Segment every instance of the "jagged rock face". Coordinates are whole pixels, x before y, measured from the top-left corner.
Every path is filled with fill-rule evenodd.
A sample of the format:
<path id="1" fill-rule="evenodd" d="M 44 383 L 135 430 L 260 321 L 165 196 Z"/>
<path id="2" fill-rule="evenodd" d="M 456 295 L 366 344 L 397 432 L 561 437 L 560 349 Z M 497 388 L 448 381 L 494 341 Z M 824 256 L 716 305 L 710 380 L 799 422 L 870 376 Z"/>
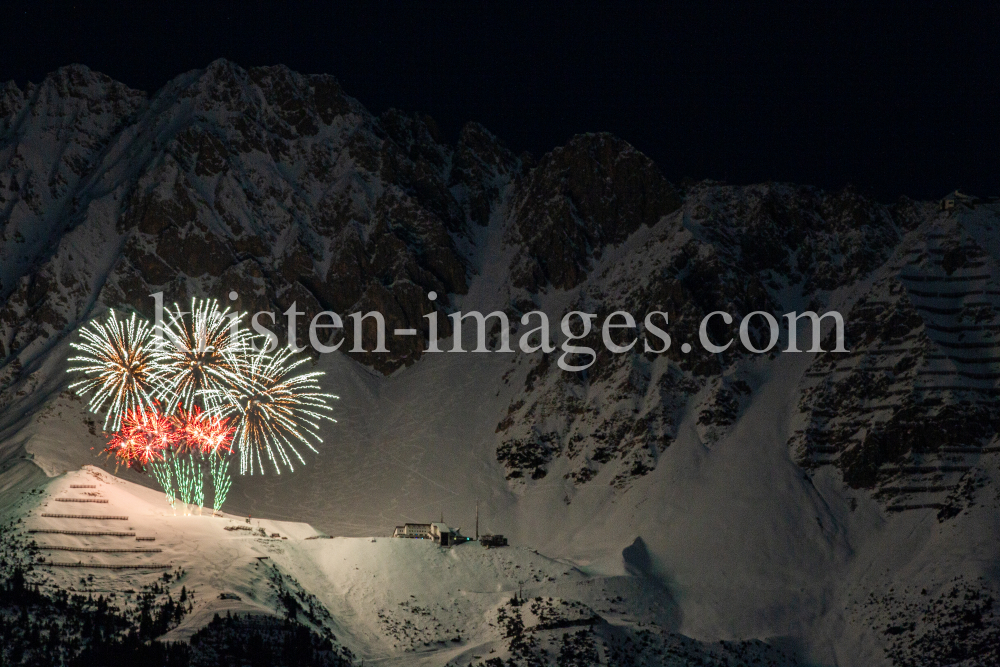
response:
<path id="1" fill-rule="evenodd" d="M 82 67 L 65 68 L 24 92 L 9 84 L 3 90 L 0 148 L 0 202 L 4 231 L 2 288 L 6 303 L 0 317 L 0 357 L 25 363 L 46 341 L 63 335 L 93 309 L 95 289 L 102 305 L 132 308 L 150 315 L 153 292 L 164 291 L 168 302 L 202 294 L 224 299 L 230 290 L 238 291 L 240 309 L 284 311 L 294 303 L 307 320 L 324 309 L 342 313 L 377 310 L 385 314 L 387 326 L 426 329 L 427 291 L 462 295 L 468 287 L 468 265 L 455 246 L 475 220 L 481 224 L 517 162 L 485 129 L 470 124 L 455 147 L 439 143 L 429 123 L 391 110 L 378 119 L 342 92 L 332 76 L 302 76 L 281 67 L 244 70 L 220 60 L 206 70 L 179 77 L 151 99 Z M 385 373 L 420 357 L 420 344 L 398 345 L 391 355 L 369 355 L 363 360 Z M 365 349 L 375 348 L 374 327 L 364 332 Z M 353 330 L 347 326 L 345 346 L 353 346 Z"/>
<path id="2" fill-rule="evenodd" d="M 736 265 L 748 273 L 760 275 L 772 290 L 783 284 L 800 288 L 804 294 L 831 290 L 851 284 L 881 265 L 900 237 L 889 210 L 847 189 L 833 195 L 807 187 L 776 187 L 718 188 L 712 195 L 701 200 L 695 214 L 705 238 L 721 248 L 728 264 Z"/>
<path id="3" fill-rule="evenodd" d="M 708 354 L 697 345 L 700 321 L 713 311 L 729 312 L 737 326 L 726 328 L 718 317 L 710 321 L 709 337 L 720 342 L 732 337 L 742 317 L 757 310 L 776 314 L 829 307 L 832 289 L 853 287 L 882 265 L 900 239 L 899 227 L 888 209 L 848 191 L 830 195 L 811 188 L 776 185 L 734 187 L 704 182 L 687 190 L 682 208 L 658 220 L 645 233 L 634 233 L 613 252 L 591 254 L 595 266 L 579 288 L 581 295 L 574 307 L 598 314 L 598 323 L 615 309 L 641 315 L 654 310 L 670 312 L 669 332 L 676 343 L 664 354 L 647 353 L 641 341 L 625 355 L 607 353 L 596 331 L 586 342 L 601 352 L 592 369 L 578 375 L 551 371 L 549 359 L 542 359 L 524 375 L 525 397 L 514 401 L 497 428 L 503 441 L 498 451 L 511 479 L 542 478 L 553 460 L 564 456 L 571 464 L 564 476 L 578 485 L 590 482 L 603 467 L 614 466 L 611 483 L 620 489 L 655 468 L 660 454 L 676 438 L 678 425 L 687 411 L 694 410 L 698 434 L 708 446 L 726 433 L 746 409 L 758 384 L 748 364 L 751 356 L 736 343 L 721 355 Z M 765 347 L 769 335 L 760 316 L 751 321 L 750 335 L 758 349 Z M 689 355 L 680 350 L 682 340 L 696 345 Z"/>
<path id="4" fill-rule="evenodd" d="M 807 467 L 834 465 L 842 470 L 845 482 L 854 488 L 872 488 L 892 512 L 932 506 L 942 520 L 956 515 L 974 501 L 977 471 L 974 465 L 983 455 L 997 450 L 998 418 L 998 312 L 993 298 L 1000 294 L 995 268 L 998 260 L 985 249 L 995 246 L 995 211 L 983 209 L 980 217 L 964 220 L 928 212 L 924 225 L 908 234 L 889 264 L 851 311 L 847 336 L 854 342 L 852 355 L 820 355 L 806 380 L 801 409 L 808 416 L 806 427 L 791 439 L 800 462 Z"/>
<path id="5" fill-rule="evenodd" d="M 22 91 L 12 83 L 6 84 L 0 97 L 0 207 L 0 317 L 0 355 L 4 360 L 3 377 L 19 372 L 20 365 L 45 346 L 45 341 L 63 333 L 78 316 L 77 307 L 92 301 L 92 286 L 82 279 L 74 268 L 87 260 L 78 253 L 69 252 L 63 261 L 51 261 L 63 238 L 70 236 L 88 210 L 80 193 L 89 189 L 114 138 L 130 116 L 145 103 L 145 95 L 79 66 L 65 68 Z M 20 350 L 28 350 L 27 358 L 12 357 Z"/>
<path id="6" fill-rule="evenodd" d="M 619 244 L 642 225 L 651 225 L 680 206 L 680 199 L 652 161 L 625 142 L 607 134 L 575 136 L 567 145 L 546 155 L 512 194 L 515 223 L 512 227 L 512 242 L 520 246 L 522 254 L 512 273 L 513 285 L 533 291 L 549 285 L 557 289 L 570 289 L 580 284 L 589 272 L 591 258 L 599 258 L 604 246 Z"/>
<path id="7" fill-rule="evenodd" d="M 4 403 L 34 390 L 32 372 L 53 345 L 106 306 L 152 314 L 152 293 L 163 291 L 168 302 L 237 292 L 239 310 L 276 312 L 275 329 L 284 337 L 284 312 L 295 305 L 303 324 L 322 311 L 384 313 L 387 329 L 414 328 L 425 334 L 430 310 L 503 310 L 513 319 L 556 298 L 560 309 L 598 313 L 595 329 L 581 344 L 597 349 L 596 363 L 584 373 L 561 371 L 555 354 L 513 355 L 505 381 L 524 390 L 497 419 L 497 456 L 513 486 L 533 483 L 557 467 L 573 489 L 591 483 L 605 469 L 611 485 L 623 489 L 653 469 L 688 415 L 706 447 L 725 436 L 752 402 L 761 383 L 760 361 L 736 344 L 720 355 L 707 354 L 697 344 L 699 324 L 708 313 L 724 310 L 738 322 L 749 313 L 841 309 L 848 323 L 848 355 L 819 355 L 802 381 L 802 428 L 788 443 L 804 467 L 837 466 L 849 486 L 869 488 L 891 500 L 923 486 L 964 495 L 965 480 L 942 480 L 946 473 L 968 470 L 963 448 L 991 448 L 997 431 L 993 347 L 993 208 L 961 223 L 930 205 L 906 201 L 885 207 L 848 189 L 836 194 L 782 183 L 739 187 L 704 181 L 678 191 L 635 147 L 607 134 L 581 135 L 537 160 L 515 156 L 481 125 L 469 123 L 450 145 L 432 120 L 391 110 L 376 118 L 343 92 L 334 77 L 300 75 L 282 67 L 244 69 L 220 60 L 206 69 L 182 75 L 151 98 L 80 66 L 65 68 L 23 91 L 11 83 L 0 88 L 0 385 Z M 651 310 L 669 312 L 673 346 L 664 353 L 647 350 L 642 339 L 623 355 L 605 350 L 599 322 L 618 309 L 641 319 Z M 351 357 L 386 375 L 421 358 L 423 339 L 395 339 L 388 354 L 356 354 Z M 736 333 L 715 318 L 708 335 L 719 342 Z M 759 316 L 749 330 L 756 345 L 768 339 Z M 369 326 L 359 341 L 368 351 L 375 347 L 375 330 Z M 343 350 L 355 346 L 353 327 L 346 321 Z M 960 384 L 925 386 L 928 378 L 951 378 Z M 953 513 L 960 501 L 929 500 Z M 450 335 L 448 317 L 439 317 L 441 337 Z M 472 290 L 477 280 L 491 280 L 488 289 Z M 696 344 L 690 355 L 680 351 L 680 342 Z M 636 333 L 619 332 L 622 344 Z"/>
<path id="8" fill-rule="evenodd" d="M 453 157 L 449 185 L 461 201 L 468 219 L 482 226 L 487 225 L 495 203 L 499 201 L 502 190 L 522 167 L 520 161 L 483 127 L 476 123 L 468 123 L 462 128 Z"/>
<path id="9" fill-rule="evenodd" d="M 832 553 L 855 537 L 865 575 L 881 568 L 882 546 L 873 547 L 868 524 L 908 533 L 929 507 L 941 523 L 927 533 L 964 530 L 958 548 L 996 503 L 995 467 L 1000 448 L 1000 318 L 1000 204 L 962 199 L 953 211 L 906 199 L 887 207 L 847 189 L 836 194 L 786 183 L 733 186 L 707 181 L 676 188 L 635 148 L 607 134 L 581 135 L 539 159 L 516 157 L 483 127 L 470 122 L 450 144 L 431 119 L 393 111 L 374 117 L 328 76 L 304 76 L 280 67 L 245 70 L 221 60 L 148 96 L 81 67 L 68 67 L 23 90 L 10 83 L 0 86 L 0 405 L 7 434 L 49 408 L 64 387 L 59 344 L 108 307 L 152 315 L 153 292 L 164 291 L 167 302 L 237 292 L 239 310 L 276 312 L 275 330 L 285 338 L 284 311 L 296 305 L 302 344 L 307 321 L 320 312 L 381 311 L 388 328 L 428 329 L 424 315 L 437 307 L 440 338 L 450 336 L 448 312 L 501 311 L 513 322 L 512 342 L 526 330 L 519 316 L 538 309 L 548 312 L 557 346 L 552 354 L 506 354 L 483 376 L 504 382 L 475 408 L 495 425 L 496 480 L 506 498 L 563 500 L 594 525 L 604 525 L 623 508 L 663 497 L 664 483 L 686 473 L 677 462 L 688 455 L 722 463 L 776 404 L 783 411 L 771 441 L 754 443 L 804 487 L 803 494 L 774 496 L 831 502 L 801 539 Z M 986 655 L 996 624 L 971 580 L 959 601 L 939 585 L 957 579 L 950 569 L 929 573 L 931 597 L 905 566 L 885 581 L 883 600 L 852 598 L 846 623 L 885 632 L 894 661 L 906 665 L 956 627 L 963 647 Z M 778 357 L 788 344 L 783 313 L 833 310 L 844 314 L 847 352 Z M 597 314 L 591 334 L 576 343 L 596 350 L 594 364 L 581 373 L 560 370 L 559 319 L 571 309 Z M 768 355 L 749 354 L 736 337 L 740 320 L 756 310 L 773 314 L 782 326 L 780 341 Z M 386 376 L 422 359 L 424 336 L 391 339 L 388 354 L 350 354 L 350 358 Z M 617 345 L 636 344 L 623 354 L 607 351 L 599 325 L 616 310 L 634 315 L 637 328 L 611 334 Z M 699 343 L 699 323 L 716 310 L 732 316 L 731 327 L 715 316 L 706 332 L 717 344 L 736 339 L 724 353 L 708 354 Z M 669 350 L 646 329 L 642 318 L 651 311 L 669 312 Z M 375 347 L 373 327 L 357 341 L 346 317 L 342 350 Z M 755 316 L 747 333 L 759 348 L 769 339 L 763 318 Z M 799 332 L 799 349 L 812 347 L 808 326 Z M 869 580 L 844 578 L 851 592 Z M 823 592 L 823 608 L 840 604 Z"/>

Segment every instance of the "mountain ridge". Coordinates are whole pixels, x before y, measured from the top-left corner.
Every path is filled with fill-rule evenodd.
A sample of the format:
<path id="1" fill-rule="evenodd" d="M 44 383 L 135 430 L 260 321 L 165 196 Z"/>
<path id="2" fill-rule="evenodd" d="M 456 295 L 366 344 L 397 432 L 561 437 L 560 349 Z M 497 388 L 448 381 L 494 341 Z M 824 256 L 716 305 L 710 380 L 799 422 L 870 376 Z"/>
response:
<path id="1" fill-rule="evenodd" d="M 483 126 L 467 123 L 454 144 L 444 143 L 431 119 L 392 110 L 374 117 L 327 75 L 301 75 L 281 66 L 245 69 L 223 60 L 180 76 L 153 95 L 141 94 L 81 66 L 66 67 L 24 90 L 7 82 L 0 90 L 0 455 L 8 465 L 30 457 L 50 476 L 97 461 L 102 435 L 65 386 L 66 342 L 80 324 L 111 307 L 152 315 L 151 292 L 164 291 L 167 302 L 238 292 L 239 310 L 284 312 L 293 302 L 310 317 L 321 311 L 381 311 L 387 328 L 416 328 L 419 336 L 394 340 L 389 354 L 333 354 L 313 360 L 341 396 L 341 424 L 323 432 L 330 445 L 287 486 L 285 477 L 235 482 L 232 504 L 244 513 L 308 520 L 322 530 L 360 536 L 383 532 L 405 515 L 463 512 L 480 497 L 500 529 L 548 554 L 599 567 L 641 537 L 650 552 L 650 571 L 679 599 L 685 632 L 704 639 L 793 635 L 820 664 L 837 664 L 841 653 L 872 662 L 906 664 L 943 624 L 899 626 L 891 604 L 860 605 L 850 594 L 908 589 L 941 587 L 959 574 L 996 598 L 995 559 L 966 564 L 959 549 L 939 561 L 932 552 L 950 540 L 978 554 L 996 531 L 987 518 L 996 506 L 996 344 L 1000 213 L 995 202 L 970 200 L 952 209 L 905 199 L 886 206 L 848 189 L 834 193 L 792 184 L 669 183 L 650 160 L 623 140 L 601 133 L 579 135 L 538 159 L 515 155 Z M 609 353 L 594 331 L 595 365 L 581 374 L 560 371 L 551 355 L 426 355 L 426 314 L 437 311 L 443 339 L 451 334 L 448 311 L 505 311 L 517 331 L 521 314 L 538 309 L 551 314 L 669 311 L 673 345 L 664 353 Z M 720 310 L 739 321 L 750 312 L 842 311 L 850 353 L 750 354 L 736 346 L 719 355 L 680 352 L 707 313 Z M 883 560 L 900 570 L 872 574 Z M 750 338 L 767 340 L 758 320 Z"/>

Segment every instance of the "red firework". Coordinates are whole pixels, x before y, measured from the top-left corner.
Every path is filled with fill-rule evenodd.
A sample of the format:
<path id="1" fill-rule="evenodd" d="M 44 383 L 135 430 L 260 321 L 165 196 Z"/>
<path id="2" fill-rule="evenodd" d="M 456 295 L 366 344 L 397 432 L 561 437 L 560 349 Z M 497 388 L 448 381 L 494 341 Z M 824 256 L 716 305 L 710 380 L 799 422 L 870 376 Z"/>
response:
<path id="1" fill-rule="evenodd" d="M 181 435 L 182 444 L 192 451 L 198 451 L 203 454 L 226 453 L 231 451 L 230 445 L 235 428 L 229 425 L 229 420 L 210 416 L 195 405 L 190 412 L 185 412 L 182 408 L 178 409 L 177 425 Z"/>
<path id="2" fill-rule="evenodd" d="M 163 452 L 171 447 L 177 440 L 177 434 L 170 420 L 153 409 L 147 410 L 134 410 L 127 413 L 123 421 L 121 430 L 112 437 L 105 451 L 111 453 L 121 462 L 131 466 L 136 463 L 144 465 L 152 461 L 163 459 Z"/>

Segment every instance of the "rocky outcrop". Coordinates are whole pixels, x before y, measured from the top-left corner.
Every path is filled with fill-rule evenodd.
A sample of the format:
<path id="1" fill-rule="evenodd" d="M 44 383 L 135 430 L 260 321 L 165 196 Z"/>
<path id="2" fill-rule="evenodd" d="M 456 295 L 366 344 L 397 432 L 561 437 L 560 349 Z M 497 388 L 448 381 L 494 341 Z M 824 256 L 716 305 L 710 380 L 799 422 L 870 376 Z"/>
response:
<path id="1" fill-rule="evenodd" d="M 600 480 L 622 490 L 653 469 L 688 417 L 707 448 L 725 436 L 753 403 L 759 384 L 756 358 L 737 344 L 721 354 L 707 354 L 697 342 L 699 324 L 708 313 L 724 310 L 737 322 L 753 311 L 845 310 L 849 355 L 819 355 L 802 381 L 802 427 L 788 442 L 793 454 L 806 469 L 836 465 L 847 484 L 906 506 L 932 503 L 946 516 L 964 503 L 966 455 L 995 448 L 994 295 L 992 209 L 944 214 L 931 204 L 903 200 L 886 207 L 849 189 L 834 193 L 788 184 L 733 186 L 708 181 L 675 188 L 638 149 L 609 134 L 582 134 L 538 159 L 514 155 L 484 127 L 469 122 L 449 144 L 431 118 L 392 110 L 373 116 L 327 75 L 301 75 L 281 66 L 245 69 L 223 60 L 177 78 L 151 97 L 80 66 L 66 67 L 24 90 L 9 82 L 0 88 L 0 402 L 22 393 L 47 352 L 86 319 L 110 306 L 151 315 L 152 293 L 163 291 L 168 302 L 237 292 L 239 310 L 275 312 L 275 331 L 285 337 L 284 312 L 295 306 L 302 323 L 323 312 L 381 311 L 388 329 L 413 328 L 425 334 L 430 310 L 504 310 L 517 328 L 520 315 L 540 307 L 598 313 L 598 323 L 618 309 L 637 316 L 638 331 L 620 333 L 622 343 L 640 339 L 628 352 L 613 355 L 602 344 L 598 325 L 582 343 L 596 350 L 596 363 L 582 374 L 558 370 L 557 355 L 513 355 L 505 382 L 521 390 L 497 419 L 497 456 L 513 486 L 531 484 L 557 470 L 572 488 Z M 395 339 L 388 354 L 352 354 L 352 358 L 385 375 L 421 359 L 423 336 Z M 667 312 L 673 345 L 663 353 L 643 329 L 642 316 L 651 311 Z M 716 317 L 707 331 L 715 341 L 735 335 Z M 751 321 L 750 338 L 760 346 L 768 334 L 760 317 Z M 364 350 L 375 348 L 372 327 L 361 332 Z M 343 329 L 345 350 L 355 347 L 353 326 Z M 450 335 L 449 318 L 439 317 L 441 337 Z M 926 502 L 913 488 L 937 489 Z"/>
<path id="2" fill-rule="evenodd" d="M 745 367 L 753 357 L 737 343 L 719 355 L 704 352 L 699 342 L 699 324 L 711 311 L 729 312 L 736 324 L 727 328 L 719 317 L 710 321 L 709 337 L 719 342 L 733 338 L 743 317 L 757 310 L 775 314 L 808 309 L 824 311 L 830 306 L 832 291 L 860 284 L 886 261 L 902 237 L 891 210 L 847 190 L 837 193 L 779 184 L 737 187 L 708 182 L 689 186 L 680 209 L 630 229 L 622 239 L 604 231 L 604 250 L 587 250 L 586 261 L 572 264 L 583 278 L 574 308 L 598 313 L 598 323 L 616 309 L 641 317 L 652 310 L 670 313 L 668 329 L 674 343 L 664 354 L 655 353 L 662 343 L 652 338 L 650 353 L 641 341 L 625 355 L 607 353 L 596 330 L 586 342 L 600 354 L 592 369 L 578 375 L 554 371 L 549 360 L 538 360 L 524 375 L 524 397 L 516 399 L 496 428 L 503 438 L 498 454 L 511 479 L 541 478 L 555 459 L 566 458 L 571 469 L 564 476 L 576 484 L 588 483 L 609 466 L 608 483 L 621 488 L 655 468 L 660 454 L 674 440 L 682 417 L 693 409 L 699 434 L 708 446 L 726 433 L 752 401 L 755 383 Z M 598 211 L 609 195 L 586 179 L 571 185 L 573 170 L 563 170 L 561 191 L 578 192 L 573 209 Z M 765 348 L 769 335 L 760 316 L 751 321 L 750 336 L 757 348 Z M 516 258 L 511 272 L 516 277 L 532 252 L 528 247 Z M 523 208 L 512 209 L 512 225 L 523 224 Z M 561 218 L 563 227 L 580 228 L 576 217 Z M 680 351 L 683 341 L 694 345 L 690 354 Z M 562 206 L 563 199 L 554 196 L 548 206 Z M 536 267 L 552 265 L 555 260 L 544 258 Z M 556 226 L 558 217 L 549 215 L 547 225 Z M 550 161 L 544 157 L 532 178 Z M 561 248 L 555 247 L 553 257 L 565 257 Z M 606 147 L 607 138 L 589 138 Z M 617 146 L 628 154 L 632 148 L 618 142 Z"/>
<path id="3" fill-rule="evenodd" d="M 996 450 L 1000 422 L 996 417 L 1000 375 L 1000 356 L 996 332 L 998 326 L 996 260 L 985 247 L 995 247 L 991 221 L 997 212 L 984 208 L 977 217 L 963 218 L 928 211 L 924 224 L 907 234 L 897 253 L 850 312 L 848 334 L 853 349 L 851 355 L 822 355 L 815 361 L 806 381 L 801 406 L 808 425 L 792 438 L 792 446 L 803 466 L 833 465 L 840 469 L 848 486 L 872 490 L 893 511 L 933 507 L 942 519 L 954 516 L 973 503 L 977 460 Z"/>
<path id="4" fill-rule="evenodd" d="M 392 110 L 376 118 L 343 92 L 331 76 L 301 76 L 282 67 L 243 69 L 219 60 L 205 70 L 180 76 L 151 99 L 84 68 L 66 68 L 25 92 L 7 84 L 3 94 L 4 130 L 0 144 L 0 208 L 3 212 L 4 310 L 0 315 L 0 351 L 8 363 L 28 342 L 58 337 L 76 325 L 95 305 L 91 296 L 69 305 L 63 292 L 78 283 L 99 291 L 103 306 L 125 306 L 150 314 L 152 291 L 182 302 L 196 293 L 224 298 L 232 289 L 239 293 L 238 308 L 282 312 L 294 304 L 308 319 L 324 309 L 341 313 L 377 309 L 386 316 L 387 326 L 426 329 L 427 291 L 438 291 L 440 308 L 448 307 L 448 296 L 466 292 L 469 266 L 455 246 L 472 224 L 483 224 L 517 162 L 491 134 L 471 124 L 454 147 L 437 142 L 433 122 Z M 363 361 L 386 373 L 418 359 L 423 348 L 415 340 L 386 355 L 368 355 Z M 101 246 L 97 255 L 74 256 L 64 233 L 74 227 Z M 24 316 L 34 308 L 42 314 L 28 324 Z M 374 349 L 374 332 L 366 332 L 364 345 Z M 60 288 L 45 296 L 55 274 Z M 348 328 L 346 345 L 353 346 L 353 332 Z"/>
<path id="5" fill-rule="evenodd" d="M 548 153 L 511 194 L 513 214 L 516 222 L 511 228 L 510 243 L 520 246 L 521 256 L 512 269 L 513 285 L 533 291 L 548 286 L 558 289 L 571 289 L 584 281 L 594 258 L 599 258 L 605 246 L 619 244 L 642 225 L 648 226 L 680 207 L 680 199 L 652 161 L 624 141 L 606 134 L 576 136 L 567 145 Z"/>

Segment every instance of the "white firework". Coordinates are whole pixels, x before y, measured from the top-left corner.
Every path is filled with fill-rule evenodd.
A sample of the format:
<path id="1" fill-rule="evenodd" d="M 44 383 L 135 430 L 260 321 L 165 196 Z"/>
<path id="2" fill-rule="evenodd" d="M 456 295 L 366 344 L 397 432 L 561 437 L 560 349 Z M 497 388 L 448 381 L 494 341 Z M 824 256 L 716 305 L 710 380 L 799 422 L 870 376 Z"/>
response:
<path id="1" fill-rule="evenodd" d="M 190 412 L 197 397 L 202 397 L 208 409 L 212 408 L 211 401 L 223 395 L 223 391 L 237 384 L 244 373 L 251 334 L 239 325 L 245 314 L 231 313 L 228 309 L 220 310 L 217 301 L 192 299 L 190 312 L 183 311 L 175 304 L 173 309 L 166 308 L 162 339 L 157 345 L 155 358 L 162 380 L 157 388 L 157 397 L 164 401 L 166 414 L 172 414 L 178 406 Z"/>
<path id="2" fill-rule="evenodd" d="M 81 329 L 82 343 L 69 344 L 80 354 L 68 360 L 74 364 L 67 372 L 81 372 L 85 378 L 69 386 L 80 396 L 93 392 L 88 406 L 91 411 L 98 412 L 107 407 L 104 430 L 108 430 L 109 421 L 113 431 L 119 430 L 124 416 L 134 411 L 142 412 L 155 406 L 154 391 L 159 379 L 159 369 L 153 361 L 154 347 L 152 328 L 146 320 L 138 320 L 134 312 L 128 320 L 119 320 L 112 308 L 106 322 L 93 321 Z"/>
<path id="3" fill-rule="evenodd" d="M 322 442 L 319 432 L 320 421 L 336 422 L 328 413 L 332 410 L 329 402 L 337 397 L 322 391 L 317 379 L 325 373 L 317 372 L 294 374 L 295 369 L 307 359 L 294 360 L 290 348 L 282 347 L 272 353 L 262 351 L 250 353 L 243 371 L 230 389 L 206 392 L 206 397 L 211 396 L 215 411 L 219 416 L 229 418 L 236 429 L 233 440 L 240 454 L 241 474 L 254 474 L 254 468 L 264 473 L 263 459 L 265 455 L 280 475 L 282 465 L 294 470 L 292 457 L 306 463 L 296 447 L 303 445 L 313 452 L 317 451 L 313 444 Z M 226 351 L 227 358 L 237 353 Z"/>

